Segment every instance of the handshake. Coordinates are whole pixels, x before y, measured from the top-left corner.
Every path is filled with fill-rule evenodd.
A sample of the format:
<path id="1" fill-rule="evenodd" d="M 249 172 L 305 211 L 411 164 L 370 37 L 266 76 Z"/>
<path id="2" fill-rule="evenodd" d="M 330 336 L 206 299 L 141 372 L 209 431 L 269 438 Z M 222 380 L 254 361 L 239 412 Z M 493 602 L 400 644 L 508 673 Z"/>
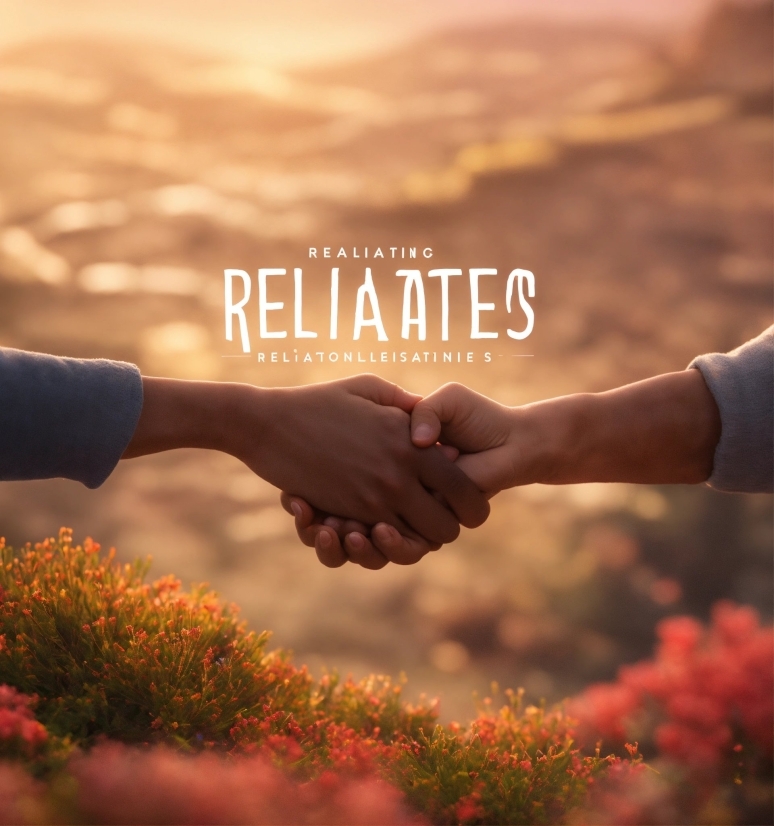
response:
<path id="1" fill-rule="evenodd" d="M 697 483 L 709 478 L 721 425 L 717 406 L 698 369 L 666 374 L 599 394 L 575 394 L 510 409 L 459 384 L 448 384 L 423 398 L 371 374 L 319 384 L 290 388 L 260 388 L 249 385 L 143 378 L 143 406 L 138 424 L 123 459 L 178 447 L 210 448 L 230 453 L 282 492 L 281 503 L 295 518 L 297 533 L 327 567 L 338 567 L 349 561 L 374 570 L 391 563 L 414 564 L 430 551 L 456 539 L 462 526 L 478 528 L 489 516 L 489 499 L 505 488 L 533 483 L 560 484 L 584 482 Z"/>
<path id="2" fill-rule="evenodd" d="M 318 448 L 301 452 L 310 462 L 310 471 L 302 478 L 292 480 L 287 468 L 275 482 L 283 491 L 281 500 L 284 508 L 295 516 L 297 533 L 304 544 L 315 547 L 319 560 L 328 567 L 338 567 L 349 561 L 374 570 L 391 563 L 414 564 L 428 552 L 456 539 L 462 525 L 475 529 L 489 516 L 488 497 L 498 491 L 497 459 L 491 453 L 508 440 L 507 409 L 458 385 L 448 385 L 424 399 L 370 374 L 295 391 L 309 402 L 292 406 L 297 416 L 290 415 L 281 429 L 286 444 L 305 427 L 306 411 L 314 411 L 312 427 L 326 430 L 314 440 Z M 478 467 L 467 464 L 469 452 L 479 455 Z M 484 405 L 491 415 L 486 425 L 482 416 Z"/>

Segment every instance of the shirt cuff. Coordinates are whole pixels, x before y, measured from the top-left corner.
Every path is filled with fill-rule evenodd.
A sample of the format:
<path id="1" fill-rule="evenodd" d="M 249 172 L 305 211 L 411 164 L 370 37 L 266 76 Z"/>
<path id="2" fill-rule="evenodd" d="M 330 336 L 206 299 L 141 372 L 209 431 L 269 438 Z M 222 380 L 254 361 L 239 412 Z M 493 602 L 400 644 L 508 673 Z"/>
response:
<path id="1" fill-rule="evenodd" d="M 715 353 L 698 356 L 688 367 L 700 370 L 717 404 L 721 419 L 721 436 L 715 451 L 713 469 L 708 484 L 717 489 L 730 492 L 771 492 L 774 487 L 774 327 L 728 354 Z"/>
<path id="2" fill-rule="evenodd" d="M 101 359 L 91 360 L 73 359 L 0 348 L 0 480 L 18 480 L 62 477 L 79 481 L 91 489 L 100 486 L 112 472 L 132 438 L 143 404 L 142 379 L 138 368 L 132 364 Z"/>

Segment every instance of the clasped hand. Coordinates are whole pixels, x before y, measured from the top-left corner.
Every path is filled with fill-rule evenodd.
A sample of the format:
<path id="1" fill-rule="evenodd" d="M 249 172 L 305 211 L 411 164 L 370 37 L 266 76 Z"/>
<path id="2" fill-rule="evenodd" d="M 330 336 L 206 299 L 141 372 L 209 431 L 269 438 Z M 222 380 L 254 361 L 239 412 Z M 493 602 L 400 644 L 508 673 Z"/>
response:
<path id="1" fill-rule="evenodd" d="M 500 490 L 518 485 L 617 482 L 645 484 L 696 484 L 709 479 L 721 433 L 720 411 L 700 371 L 691 369 L 657 376 L 602 393 L 581 393 L 508 408 L 459 384 L 448 384 L 423 399 L 373 375 L 295 388 L 260 388 L 249 385 L 143 377 L 143 404 L 139 420 L 122 459 L 178 448 L 216 449 L 236 456 L 261 477 L 283 490 L 282 505 L 295 516 L 297 532 L 304 543 L 314 546 L 321 561 L 332 568 L 351 561 L 368 568 L 381 568 L 389 562 L 409 565 L 458 536 L 461 526 L 478 527 L 489 515 L 489 499 Z"/>
<path id="2" fill-rule="evenodd" d="M 459 524 L 473 528 L 485 522 L 489 512 L 488 497 L 510 483 L 507 454 L 503 449 L 510 431 L 506 421 L 508 409 L 459 385 L 447 385 L 424 400 L 375 376 L 362 376 L 338 382 L 285 390 L 272 430 L 282 445 L 275 468 L 254 468 L 282 490 L 282 506 L 295 516 L 297 533 L 304 544 L 315 547 L 320 562 L 333 568 L 350 561 L 374 570 L 389 563 L 411 564 L 459 535 Z M 306 474 L 299 477 L 287 456 L 302 455 Z M 309 425 L 315 430 L 310 439 Z"/>

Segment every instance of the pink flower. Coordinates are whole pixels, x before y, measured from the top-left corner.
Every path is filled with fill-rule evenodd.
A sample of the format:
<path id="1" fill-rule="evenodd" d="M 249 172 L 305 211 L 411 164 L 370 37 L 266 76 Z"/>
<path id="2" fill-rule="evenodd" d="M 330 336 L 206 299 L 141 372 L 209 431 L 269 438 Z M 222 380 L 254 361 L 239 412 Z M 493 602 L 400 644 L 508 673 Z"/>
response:
<path id="1" fill-rule="evenodd" d="M 703 635 L 703 629 L 701 625 L 695 618 L 685 616 L 663 619 L 657 626 L 657 634 L 662 643 L 659 649 L 659 657 L 676 658 L 684 656 L 694 651 Z"/>
<path id="2" fill-rule="evenodd" d="M 478 819 L 483 818 L 486 814 L 480 802 L 480 795 L 475 792 L 459 799 L 455 807 L 455 813 L 457 820 L 461 823 Z"/>
<path id="3" fill-rule="evenodd" d="M 727 645 L 736 645 L 750 639 L 760 627 L 759 617 L 757 612 L 749 606 L 737 606 L 729 601 L 724 600 L 716 603 L 713 607 L 712 613 L 713 629 Z"/>
<path id="4" fill-rule="evenodd" d="M 265 824 L 288 823 L 321 824 L 361 824 L 371 826 L 417 823 L 409 815 L 397 790 L 374 778 L 347 780 L 327 772 L 315 781 L 297 784 L 262 755 L 224 759 L 211 754 L 182 755 L 162 747 L 140 750 L 112 743 L 96 747 L 88 754 L 73 758 L 69 766 L 80 788 L 79 807 L 84 816 L 93 821 L 144 824 L 171 822 L 182 824 Z"/>
<path id="5" fill-rule="evenodd" d="M 32 711 L 32 706 L 36 703 L 36 698 L 25 695 L 6 685 L 0 685 L 0 741 L 6 741 L 5 745 L 0 742 L 0 749 L 4 745 L 14 747 L 15 742 L 20 741 L 25 752 L 31 753 L 48 740 L 48 734 L 44 726 L 36 720 Z"/>

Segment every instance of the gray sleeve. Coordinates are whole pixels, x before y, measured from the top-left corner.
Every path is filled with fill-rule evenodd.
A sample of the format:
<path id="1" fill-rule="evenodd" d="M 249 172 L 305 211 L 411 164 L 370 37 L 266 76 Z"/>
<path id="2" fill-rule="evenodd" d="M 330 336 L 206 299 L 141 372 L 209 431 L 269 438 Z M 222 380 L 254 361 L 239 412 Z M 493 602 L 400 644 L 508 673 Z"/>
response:
<path id="1" fill-rule="evenodd" d="M 138 421 L 143 401 L 142 382 L 138 367 L 123 362 L 73 359 L 0 348 L 0 481 L 62 477 L 79 481 L 91 489 L 100 486 L 111 473 L 131 439 Z"/>
<path id="2" fill-rule="evenodd" d="M 715 450 L 713 470 L 707 483 L 720 490 L 731 492 L 771 492 L 774 486 L 774 325 L 755 338 L 728 354 L 713 353 L 696 357 L 688 367 L 700 370 L 719 408 L 722 428 L 720 440 Z"/>

